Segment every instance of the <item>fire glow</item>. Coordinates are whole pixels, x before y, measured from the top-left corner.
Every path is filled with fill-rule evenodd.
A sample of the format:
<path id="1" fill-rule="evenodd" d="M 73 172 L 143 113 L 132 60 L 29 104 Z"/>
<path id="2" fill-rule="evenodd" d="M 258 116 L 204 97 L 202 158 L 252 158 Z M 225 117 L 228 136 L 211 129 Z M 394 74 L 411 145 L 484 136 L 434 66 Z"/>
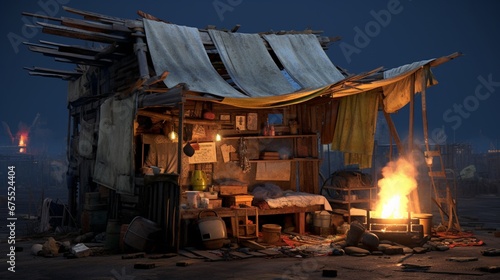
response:
<path id="1" fill-rule="evenodd" d="M 19 149 L 19 153 L 24 153 L 26 152 L 26 148 L 28 139 L 27 133 L 20 133 L 18 145 Z"/>
<path id="2" fill-rule="evenodd" d="M 407 218 L 408 214 L 408 195 L 417 188 L 417 184 L 416 177 L 417 173 L 415 168 L 408 160 L 401 158 L 396 161 L 389 162 L 382 170 L 383 178 L 378 181 L 378 185 L 379 189 L 377 206 L 374 212 L 374 216 L 382 218 L 388 218 L 396 219 Z"/>

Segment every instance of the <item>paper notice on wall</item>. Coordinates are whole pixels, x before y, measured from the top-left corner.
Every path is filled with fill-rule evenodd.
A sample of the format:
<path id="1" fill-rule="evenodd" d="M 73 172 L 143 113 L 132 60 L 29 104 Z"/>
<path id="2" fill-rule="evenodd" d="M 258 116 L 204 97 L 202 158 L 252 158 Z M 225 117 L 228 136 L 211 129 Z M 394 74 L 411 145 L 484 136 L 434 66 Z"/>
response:
<path id="1" fill-rule="evenodd" d="M 291 161 L 285 161 L 281 162 L 277 161 L 278 162 L 261 162 L 257 163 L 256 174 L 256 180 L 267 181 L 267 180 L 274 181 L 290 181 L 291 167 Z"/>
<path id="2" fill-rule="evenodd" d="M 208 163 L 215 162 L 217 161 L 216 156 L 216 147 L 215 142 L 205 142 L 201 143 L 198 143 L 198 145 L 199 149 L 197 149 L 192 157 L 189 157 L 189 162 L 190 164 L 203 163 Z"/>
<path id="3" fill-rule="evenodd" d="M 221 147 L 220 147 L 223 159 L 223 162 L 226 163 L 230 161 L 230 153 L 232 152 L 236 152 L 236 150 L 233 145 L 222 144 Z"/>

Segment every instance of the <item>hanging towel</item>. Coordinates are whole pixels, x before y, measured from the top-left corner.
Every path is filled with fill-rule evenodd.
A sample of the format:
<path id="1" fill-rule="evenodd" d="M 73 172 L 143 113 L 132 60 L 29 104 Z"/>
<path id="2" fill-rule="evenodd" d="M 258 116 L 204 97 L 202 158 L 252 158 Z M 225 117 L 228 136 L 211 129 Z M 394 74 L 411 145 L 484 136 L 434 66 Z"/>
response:
<path id="1" fill-rule="evenodd" d="M 374 136 L 375 134 L 379 96 L 378 91 L 369 91 L 367 92 L 342 98 L 340 102 L 335 130 L 332 143 L 332 149 L 339 150 L 344 152 L 344 159 L 345 165 L 358 164 L 360 169 L 371 167 L 374 144 Z"/>

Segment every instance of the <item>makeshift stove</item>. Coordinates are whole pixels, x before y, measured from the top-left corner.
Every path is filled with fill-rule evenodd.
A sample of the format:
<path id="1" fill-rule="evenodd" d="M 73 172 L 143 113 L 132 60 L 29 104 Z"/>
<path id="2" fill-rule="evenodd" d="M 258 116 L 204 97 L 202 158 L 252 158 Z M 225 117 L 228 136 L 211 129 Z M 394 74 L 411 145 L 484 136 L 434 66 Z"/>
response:
<path id="1" fill-rule="evenodd" d="M 417 246 L 424 240 L 424 230 L 419 218 L 412 218 L 409 212 L 407 218 L 383 218 L 373 217 L 371 211 L 367 211 L 367 230 L 378 236 L 380 240 L 387 240 L 411 247 Z"/>

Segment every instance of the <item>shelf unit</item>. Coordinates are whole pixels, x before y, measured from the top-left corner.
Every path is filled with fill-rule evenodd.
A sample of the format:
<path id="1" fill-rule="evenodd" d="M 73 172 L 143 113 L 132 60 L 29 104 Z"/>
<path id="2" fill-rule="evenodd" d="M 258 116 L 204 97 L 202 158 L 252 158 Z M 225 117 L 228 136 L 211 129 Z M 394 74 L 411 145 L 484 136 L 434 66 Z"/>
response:
<path id="1" fill-rule="evenodd" d="M 242 134 L 238 135 L 227 135 L 222 137 L 221 143 L 231 145 L 236 148 L 236 155 L 230 157 L 232 163 L 238 163 L 239 159 L 238 149 L 240 139 L 245 139 L 247 150 L 246 156 L 252 165 L 251 171 L 242 176 L 247 176 L 239 179 L 244 180 L 251 185 L 261 182 L 264 179 L 256 179 L 256 171 L 259 163 L 290 163 L 290 180 L 274 180 L 275 183 L 284 189 L 297 190 L 312 193 L 319 193 L 319 176 L 309 176 L 312 174 L 319 174 L 319 168 L 321 160 L 319 150 L 319 134 L 292 134 L 269 136 L 250 134 Z M 217 170 L 223 170 L 223 166 L 219 165 Z M 271 152 L 264 156 L 264 152 Z M 273 179 L 268 180 L 273 181 Z"/>
<path id="2" fill-rule="evenodd" d="M 248 141 L 249 143 L 257 141 L 256 151 L 249 157 L 250 162 L 290 161 L 320 161 L 318 154 L 318 134 L 298 134 L 296 135 L 281 135 L 271 136 L 249 135 L 233 136 L 223 137 L 223 141 L 228 140 L 238 140 L 242 138 Z M 286 159 L 261 159 L 259 153 L 262 151 L 275 151 L 287 154 L 288 158 Z"/>
<path id="3" fill-rule="evenodd" d="M 354 205 L 358 205 L 365 206 L 367 210 L 371 209 L 375 206 L 377 191 L 376 192 L 377 187 L 373 186 L 365 186 L 345 187 L 329 186 L 327 185 L 322 187 L 322 195 L 325 190 L 328 192 L 330 190 L 336 193 L 332 198 L 331 195 L 327 196 L 328 201 L 341 207 L 347 207 L 347 213 L 344 215 L 348 218 L 348 223 L 351 223 L 351 207 Z M 335 205 L 331 206 L 335 208 Z"/>

